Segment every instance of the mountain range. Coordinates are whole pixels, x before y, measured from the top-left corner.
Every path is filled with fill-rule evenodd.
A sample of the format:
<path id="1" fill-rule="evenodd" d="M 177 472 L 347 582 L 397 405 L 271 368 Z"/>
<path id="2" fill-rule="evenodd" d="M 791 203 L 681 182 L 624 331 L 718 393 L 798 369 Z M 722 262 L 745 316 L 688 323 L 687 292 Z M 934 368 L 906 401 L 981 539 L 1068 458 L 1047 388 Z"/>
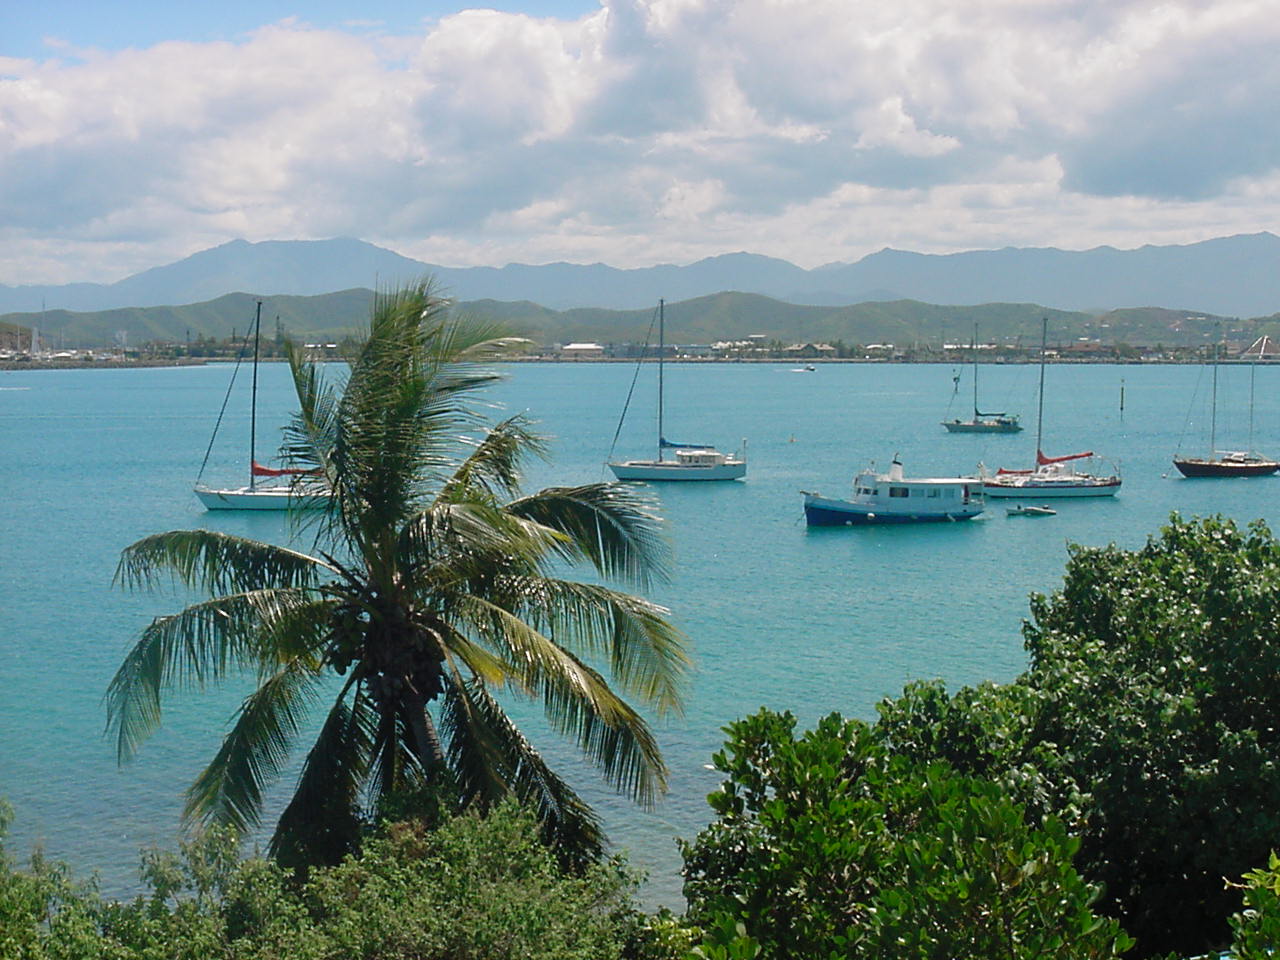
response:
<path id="1" fill-rule="evenodd" d="M 676 302 L 728 291 L 756 294 L 787 303 L 820 307 L 905 300 L 939 304 L 1032 303 L 1059 310 L 1098 314 L 1118 308 L 1159 307 L 1226 316 L 1255 317 L 1280 312 L 1280 238 L 1267 232 L 1214 239 L 1181 246 L 1147 246 L 1127 251 L 1104 246 L 1082 252 L 1047 248 L 1011 248 L 937 255 L 885 249 L 856 261 L 805 269 L 783 260 L 746 253 L 725 254 L 682 266 L 666 265 L 632 269 L 563 263 L 457 268 L 424 263 L 363 241 L 343 238 L 318 241 L 232 241 L 109 284 L 0 286 L 0 314 L 61 310 L 81 312 L 196 304 L 237 292 L 272 297 L 309 297 L 356 289 L 384 288 L 431 274 L 447 293 L 462 301 L 528 301 L 557 312 L 581 307 L 632 311 L 653 305 L 660 296 Z"/>

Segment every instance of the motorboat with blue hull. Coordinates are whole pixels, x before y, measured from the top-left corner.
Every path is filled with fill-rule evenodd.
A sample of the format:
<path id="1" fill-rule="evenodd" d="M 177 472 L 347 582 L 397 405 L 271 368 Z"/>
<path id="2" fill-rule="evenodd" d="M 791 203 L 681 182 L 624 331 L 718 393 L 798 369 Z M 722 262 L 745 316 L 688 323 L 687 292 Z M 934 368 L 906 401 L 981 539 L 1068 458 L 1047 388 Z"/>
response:
<path id="1" fill-rule="evenodd" d="M 980 481 L 970 477 L 932 478 L 905 478 L 901 462 L 895 458 L 887 473 L 879 474 L 870 468 L 859 473 L 853 480 L 854 496 L 848 500 L 824 497 L 818 493 L 803 491 L 806 523 L 810 526 L 843 526 L 952 521 L 972 519 L 985 510 Z"/>

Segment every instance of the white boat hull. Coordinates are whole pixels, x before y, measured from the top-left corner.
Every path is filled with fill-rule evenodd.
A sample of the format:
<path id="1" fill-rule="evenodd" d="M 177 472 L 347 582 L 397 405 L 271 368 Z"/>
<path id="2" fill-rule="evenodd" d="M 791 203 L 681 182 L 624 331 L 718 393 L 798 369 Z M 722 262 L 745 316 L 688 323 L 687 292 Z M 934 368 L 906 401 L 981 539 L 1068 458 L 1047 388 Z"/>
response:
<path id="1" fill-rule="evenodd" d="M 252 487 L 217 489 L 197 486 L 194 491 L 207 510 L 264 510 L 281 511 L 291 509 L 315 509 L 325 507 L 329 497 L 296 493 L 289 486 Z"/>
<path id="2" fill-rule="evenodd" d="M 1056 479 L 1037 481 L 1034 477 L 1013 478 L 1008 481 L 988 480 L 983 482 L 982 489 L 988 498 L 1023 498 L 1030 499 L 1098 497 L 1115 496 L 1122 484 L 1118 477 L 1104 478 L 1091 478 L 1079 477 L 1073 480 Z"/>
<path id="3" fill-rule="evenodd" d="M 709 464 L 684 464 L 673 461 L 646 461 L 636 460 L 608 464 L 616 479 L 624 481 L 727 481 L 741 479 L 746 475 L 746 461 L 727 458 L 723 463 Z"/>

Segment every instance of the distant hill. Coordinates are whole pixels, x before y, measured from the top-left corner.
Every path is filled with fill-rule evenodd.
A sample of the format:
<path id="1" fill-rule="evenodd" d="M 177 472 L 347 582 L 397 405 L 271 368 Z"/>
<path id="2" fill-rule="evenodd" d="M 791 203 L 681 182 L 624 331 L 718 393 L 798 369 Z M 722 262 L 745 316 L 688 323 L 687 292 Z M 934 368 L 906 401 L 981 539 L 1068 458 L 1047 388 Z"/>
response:
<path id="1" fill-rule="evenodd" d="M 1268 232 L 1177 246 L 1146 246 L 1133 251 L 1102 247 L 1086 251 L 1023 248 L 930 255 L 886 249 L 853 263 L 834 263 L 808 271 L 779 259 L 744 253 L 725 254 L 688 264 L 623 270 L 602 264 L 508 265 L 504 267 L 449 268 L 417 261 L 360 240 L 230 242 L 110 284 L 0 287 L 0 313 L 64 310 L 83 312 L 197 303 L 239 291 L 255 291 L 266 296 L 315 296 L 349 289 L 387 287 L 430 273 L 459 300 L 529 301 L 557 311 L 577 308 L 644 309 L 663 296 L 674 303 L 728 291 L 757 294 L 793 304 L 828 306 L 906 300 L 943 304 L 1038 303 L 1057 310 L 1099 313 L 1114 309 L 1156 307 L 1242 317 L 1274 314 L 1280 307 L 1280 239 Z"/>
<path id="2" fill-rule="evenodd" d="M 666 304 L 668 342 L 687 344 L 743 339 L 755 335 L 788 343 L 819 342 L 919 344 L 967 343 L 977 321 L 984 341 L 1026 346 L 1037 341 L 1041 317 L 1047 316 L 1055 344 L 1085 338 L 1111 344 L 1183 346 L 1204 343 L 1217 329 L 1218 317 L 1160 308 L 1135 308 L 1099 314 L 1056 310 L 1032 303 L 992 303 L 973 306 L 943 306 L 906 299 L 839 306 L 796 305 L 755 294 L 722 293 Z M 152 340 L 183 342 L 203 336 L 224 339 L 235 331 L 243 334 L 254 316 L 256 295 L 236 293 L 192 305 L 121 309 L 90 313 L 51 310 L 41 314 L 21 313 L 0 317 L 0 323 L 21 328 L 38 327 L 44 342 L 85 348 L 112 345 L 121 330 L 133 346 Z M 479 300 L 459 303 L 458 308 L 477 319 L 494 322 L 544 345 L 574 341 L 643 342 L 652 330 L 654 308 L 623 310 L 585 308 L 557 311 L 529 301 Z M 273 336 L 278 325 L 298 340 L 336 340 L 359 330 L 368 314 L 373 295 L 368 289 L 352 289 L 314 297 L 266 296 L 263 314 L 264 335 Z M 1223 333 L 1234 341 L 1249 340 L 1265 331 L 1276 337 L 1280 316 L 1264 321 L 1227 321 Z"/>

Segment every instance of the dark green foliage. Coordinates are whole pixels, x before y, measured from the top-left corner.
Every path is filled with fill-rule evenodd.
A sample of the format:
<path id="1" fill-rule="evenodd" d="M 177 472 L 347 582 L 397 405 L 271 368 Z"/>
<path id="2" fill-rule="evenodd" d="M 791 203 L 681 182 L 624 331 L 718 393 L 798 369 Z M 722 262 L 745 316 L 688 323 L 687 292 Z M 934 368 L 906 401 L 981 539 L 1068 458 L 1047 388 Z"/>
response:
<path id="1" fill-rule="evenodd" d="M 1057 745 L 1059 766 L 1091 793 L 1082 845 L 1082 871 L 1106 885 L 1108 909 L 1121 917 L 1144 951 L 1200 951 L 1224 943 L 1235 896 L 1223 884 L 1263 860 L 1280 838 L 1280 736 L 1276 733 L 1280 711 L 1280 546 L 1261 522 L 1242 530 L 1221 518 L 1189 522 L 1176 518 L 1140 551 L 1073 547 L 1062 592 L 1032 600 L 1033 621 L 1025 630 L 1032 665 L 1024 681 L 1042 695 L 1036 738 Z"/>
<path id="2" fill-rule="evenodd" d="M 1105 887 L 1099 910 L 1116 917 L 1136 940 L 1138 955 L 1194 955 L 1222 947 L 1229 938 L 1228 919 L 1238 900 L 1223 880 L 1236 881 L 1280 842 L 1280 682 L 1280 545 L 1261 522 L 1243 529 L 1221 518 L 1187 521 L 1176 517 L 1140 551 L 1072 546 L 1062 591 L 1032 598 L 1032 622 L 1024 627 L 1031 668 L 1012 685 L 968 688 L 949 698 L 939 684 L 910 686 L 899 700 L 883 703 L 877 732 L 890 749 L 917 760 L 945 759 L 967 774 L 1000 781 L 1036 818 L 1052 811 L 1065 820 L 1082 841 L 1077 865 L 1084 877 Z"/>
<path id="3" fill-rule="evenodd" d="M 765 711 L 730 726 L 727 747 L 714 760 L 728 778 L 709 800 L 719 819 L 683 848 L 691 921 L 712 930 L 742 923 L 741 950 L 755 939 L 769 958 L 798 958 L 1112 957 L 1128 944 L 1115 921 L 1098 919 L 1089 908 L 1096 892 L 1078 877 L 1070 862 L 1077 845 L 1055 817 L 1034 829 L 999 785 L 961 775 L 945 762 L 923 763 L 889 753 L 866 724 L 832 715 L 796 739 L 793 716 Z"/>
<path id="4" fill-rule="evenodd" d="M 353 958 L 404 960 L 621 960 L 642 935 L 642 917 L 630 905 L 636 881 L 620 861 L 602 862 L 574 875 L 560 870 L 551 850 L 538 841 L 536 820 L 506 803 L 487 816 L 465 815 L 450 819 L 434 832 L 408 822 L 388 827 L 367 843 L 362 853 L 335 867 L 315 869 L 304 884 L 297 884 L 276 864 L 256 858 L 237 863 L 228 833 L 219 830 L 184 846 L 181 858 L 153 852 L 144 857 L 143 874 L 153 893 L 125 905 L 103 901 L 92 886 L 73 885 L 63 869 L 36 858 L 30 870 L 22 873 L 0 861 L 0 957 L 7 960 L 342 960 Z M 645 960 L 674 960 L 675 954 L 650 951 Z"/>

